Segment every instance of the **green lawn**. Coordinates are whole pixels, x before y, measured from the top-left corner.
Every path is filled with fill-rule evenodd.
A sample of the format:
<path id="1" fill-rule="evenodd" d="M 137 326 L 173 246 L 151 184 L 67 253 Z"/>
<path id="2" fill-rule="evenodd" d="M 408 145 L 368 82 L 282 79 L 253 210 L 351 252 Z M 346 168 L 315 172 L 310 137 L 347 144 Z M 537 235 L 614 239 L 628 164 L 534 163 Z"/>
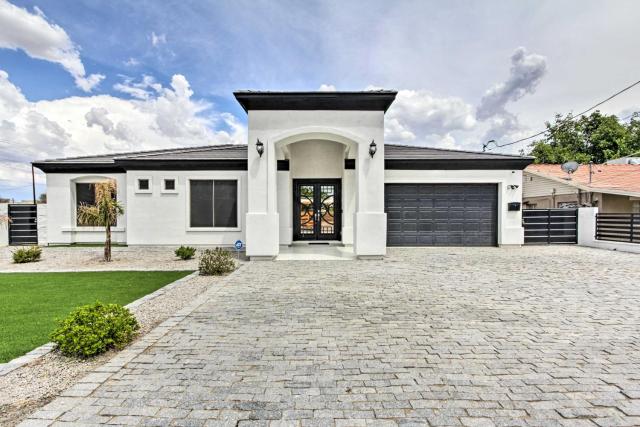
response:
<path id="1" fill-rule="evenodd" d="M 63 317 L 77 306 L 92 303 L 98 300 L 107 303 L 127 304 L 168 284 L 190 273 L 190 271 L 113 271 L 107 272 L 23 273 L 8 273 L 0 274 L 0 363 L 6 362 L 27 352 L 49 341 L 48 336 L 55 326 L 55 319 Z"/>

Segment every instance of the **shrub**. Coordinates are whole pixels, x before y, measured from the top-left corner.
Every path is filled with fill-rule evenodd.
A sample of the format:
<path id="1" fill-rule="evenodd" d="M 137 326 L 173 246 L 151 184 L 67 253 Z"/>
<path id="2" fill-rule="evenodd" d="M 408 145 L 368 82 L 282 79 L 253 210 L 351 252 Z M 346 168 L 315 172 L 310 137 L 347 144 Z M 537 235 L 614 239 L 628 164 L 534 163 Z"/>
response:
<path id="1" fill-rule="evenodd" d="M 42 251 L 40 247 L 36 246 L 34 246 L 27 248 L 22 248 L 18 249 L 12 253 L 14 263 L 25 263 L 34 262 L 40 260 L 41 255 Z"/>
<path id="2" fill-rule="evenodd" d="M 58 321 L 58 327 L 52 332 L 50 338 L 57 346 L 64 355 L 88 358 L 104 352 L 112 348 L 120 349 L 132 341 L 139 328 L 138 322 L 128 309 L 117 304 L 104 304 L 100 302 L 79 307 L 74 310 L 65 318 Z"/>
<path id="3" fill-rule="evenodd" d="M 184 246 L 180 246 L 179 248 L 175 250 L 175 255 L 183 260 L 188 260 L 194 257 L 196 250 L 194 247 Z"/>
<path id="4" fill-rule="evenodd" d="M 217 247 L 215 250 L 206 249 L 200 258 L 199 269 L 201 275 L 221 275 L 229 273 L 235 270 L 236 266 L 233 256 L 230 252 Z"/>

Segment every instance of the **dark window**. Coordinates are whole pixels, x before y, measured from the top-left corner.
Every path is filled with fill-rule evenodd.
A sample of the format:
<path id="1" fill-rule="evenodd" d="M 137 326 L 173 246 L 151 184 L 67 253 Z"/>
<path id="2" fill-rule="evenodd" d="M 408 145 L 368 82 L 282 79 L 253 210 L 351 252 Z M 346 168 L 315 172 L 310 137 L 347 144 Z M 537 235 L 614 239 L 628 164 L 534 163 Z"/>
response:
<path id="1" fill-rule="evenodd" d="M 95 185 L 92 183 L 76 183 L 76 209 L 83 205 L 95 205 L 96 202 L 95 197 Z M 79 219 L 77 217 L 76 224 L 79 226 L 85 226 L 89 224 L 80 223 Z M 117 194 L 115 193 L 111 196 L 115 199 L 117 198 Z M 112 224 L 113 226 L 117 226 L 117 220 L 116 223 Z"/>
<path id="2" fill-rule="evenodd" d="M 138 189 L 141 190 L 149 190 L 149 179 L 138 179 Z"/>
<path id="3" fill-rule="evenodd" d="M 238 226 L 237 215 L 237 180 L 190 180 L 190 223 L 191 227 L 227 227 L 234 228 Z"/>
<path id="4" fill-rule="evenodd" d="M 175 190 L 175 180 L 173 179 L 166 179 L 165 178 L 164 183 L 165 190 L 171 190 L 169 191 Z"/>
<path id="5" fill-rule="evenodd" d="M 215 199 L 214 206 L 214 215 L 215 227 L 237 227 L 237 180 L 216 180 L 214 183 L 214 195 Z"/>
<path id="6" fill-rule="evenodd" d="M 209 180 L 190 180 L 190 227 L 213 227 L 213 181 Z"/>

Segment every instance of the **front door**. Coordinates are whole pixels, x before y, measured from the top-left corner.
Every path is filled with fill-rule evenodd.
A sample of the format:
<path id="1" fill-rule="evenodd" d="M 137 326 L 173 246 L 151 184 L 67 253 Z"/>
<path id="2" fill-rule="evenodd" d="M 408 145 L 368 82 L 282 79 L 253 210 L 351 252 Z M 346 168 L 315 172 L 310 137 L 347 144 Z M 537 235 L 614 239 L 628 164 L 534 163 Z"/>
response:
<path id="1" fill-rule="evenodd" d="M 341 179 L 295 179 L 294 184 L 294 210 L 293 214 L 294 232 L 294 240 L 340 240 L 341 221 L 340 190 Z"/>

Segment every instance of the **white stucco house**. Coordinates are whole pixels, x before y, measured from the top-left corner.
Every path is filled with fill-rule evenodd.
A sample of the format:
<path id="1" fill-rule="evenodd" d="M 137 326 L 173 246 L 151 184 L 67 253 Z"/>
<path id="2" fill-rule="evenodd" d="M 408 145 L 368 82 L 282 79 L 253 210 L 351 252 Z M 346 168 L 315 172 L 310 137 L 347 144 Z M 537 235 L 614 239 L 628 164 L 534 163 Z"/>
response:
<path id="1" fill-rule="evenodd" d="M 254 259 L 270 259 L 278 255 L 280 246 L 300 242 L 353 245 L 353 251 L 360 258 L 384 256 L 387 246 L 457 245 L 521 245 L 523 241 L 520 206 L 522 198 L 522 171 L 533 159 L 526 157 L 384 144 L 384 115 L 396 96 L 395 91 L 338 92 L 271 92 L 239 91 L 234 95 L 248 115 L 248 145 L 219 145 L 38 161 L 33 164 L 46 173 L 48 206 L 47 237 L 49 244 L 102 241 L 104 231 L 77 223 L 76 212 L 79 203 L 92 203 L 92 184 L 110 177 L 117 182 L 117 197 L 125 206 L 125 213 L 114 228 L 114 241 L 134 245 L 233 245 L 237 239 L 245 242 L 247 255 Z"/>

